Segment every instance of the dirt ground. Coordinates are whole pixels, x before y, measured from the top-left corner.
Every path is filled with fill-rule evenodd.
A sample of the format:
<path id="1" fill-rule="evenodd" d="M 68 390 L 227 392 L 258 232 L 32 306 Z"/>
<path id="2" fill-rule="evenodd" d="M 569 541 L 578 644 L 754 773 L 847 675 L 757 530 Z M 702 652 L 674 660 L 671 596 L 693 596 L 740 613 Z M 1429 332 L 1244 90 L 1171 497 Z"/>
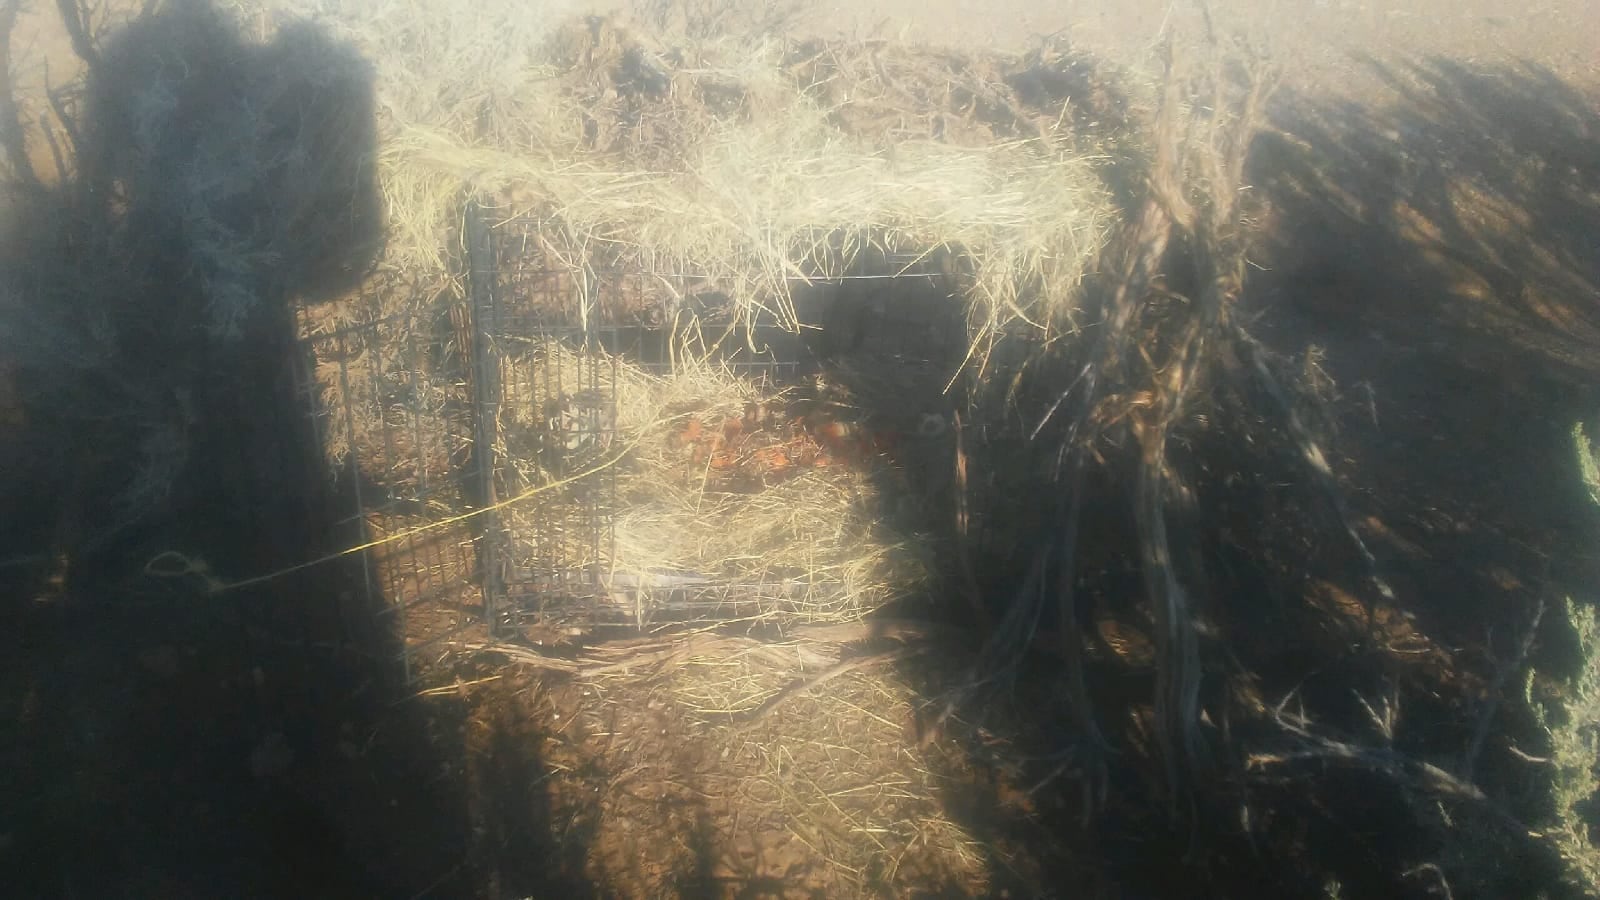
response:
<path id="1" fill-rule="evenodd" d="M 1502 0 L 1214 0 L 1057 0 L 869 0 L 853 3 L 802 3 L 792 29 L 799 34 L 890 37 L 955 46 L 1025 49 L 1044 35 L 1063 34 L 1090 50 L 1121 62 L 1139 62 L 1166 29 L 1193 33 L 1204 26 L 1206 7 L 1218 31 L 1248 36 L 1279 61 L 1284 80 L 1292 87 L 1368 101 L 1383 99 L 1384 82 L 1370 71 L 1367 61 L 1395 62 L 1441 57 L 1466 65 L 1491 66 L 1527 61 L 1572 83 L 1593 84 L 1600 78 L 1599 0 L 1547 0 L 1516 5 Z M 78 68 L 49 3 L 25 4 L 15 37 L 15 58 L 30 60 L 17 74 L 24 86 L 50 77 L 60 84 Z M 662 5 L 658 0 L 557 0 L 543 6 L 549 15 L 617 12 L 645 18 Z M 734 0 L 728 6 L 736 12 L 769 7 L 769 0 Z M 104 8 L 114 11 L 124 5 L 112 2 Z"/>
<path id="2" fill-rule="evenodd" d="M 238 897 L 915 896 L 1218 896 L 1192 879 L 1184 838 L 1141 834 L 1136 820 L 1083 829 L 1072 791 L 1030 793 L 1039 783 L 973 749 L 996 735 L 922 736 L 910 698 L 937 678 L 912 665 L 894 671 L 896 719 L 882 724 L 888 754 L 926 750 L 905 765 L 904 818 L 938 818 L 952 829 L 909 829 L 911 847 L 943 841 L 960 854 L 908 853 L 905 873 L 843 881 L 818 869 L 807 832 L 788 821 L 741 822 L 731 795 L 705 787 L 727 748 L 661 749 L 702 732 L 665 719 L 646 746 L 618 746 L 600 705 L 580 687 L 530 669 L 461 661 L 440 684 L 393 689 L 387 648 L 348 626 L 336 651 L 268 597 L 197 611 L 186 598 L 134 597 L 112 609 L 52 602 L 47 586 L 5 584 L 0 695 L 0 872 L 16 896 Z M 1326 385 L 1333 466 L 1398 598 L 1385 623 L 1399 659 L 1391 680 L 1446 699 L 1419 709 L 1402 745 L 1413 753 L 1462 745 L 1479 710 L 1459 700 L 1492 681 L 1538 603 L 1592 595 L 1600 577 L 1600 531 L 1578 488 L 1568 432 L 1600 407 L 1600 2 L 1217 0 L 1216 24 L 1256 35 L 1280 62 L 1285 80 L 1249 176 L 1273 203 L 1244 303 L 1262 340 Z M 1195 25 L 1199 8 L 1188 3 L 1012 0 L 875 0 L 812 6 L 797 28 L 1015 46 L 1058 29 L 1119 60 L 1137 61 L 1164 26 Z M 1339 822 L 1326 867 L 1342 872 L 1345 896 L 1441 896 L 1430 883 L 1385 881 L 1439 848 L 1382 846 L 1365 820 Z M 1249 634 L 1264 635 L 1301 600 L 1335 612 L 1347 604 L 1344 585 L 1306 578 L 1299 597 L 1264 600 Z M 1526 781 L 1510 738 L 1495 732 L 1479 770 L 1485 791 L 1498 796 Z M 1258 647 L 1273 683 L 1340 690 L 1339 672 L 1300 672 L 1294 646 Z M 1256 530 L 1298 514 L 1266 484 L 1222 529 Z M 295 596 L 348 598 L 360 573 L 346 569 Z M 1108 654 L 1110 672 L 1139 685 L 1148 674 L 1138 651 Z M 1279 569 L 1319 558 L 1332 537 L 1311 535 Z M 1144 640 L 1129 623 L 1105 623 L 1110 647 Z M 1517 896 L 1527 869 L 1508 862 L 1500 896 Z M 668 767 L 639 794 L 636 775 L 654 760 Z M 20 31 L 15 41 L 43 48 L 60 37 Z M 1294 896 L 1294 881 L 1263 876 L 1279 896 Z M 1371 784 L 1355 779 L 1322 789 L 1374 792 Z M 664 707 L 650 702 L 633 711 L 653 722 Z"/>
<path id="3" fill-rule="evenodd" d="M 932 0 L 870 0 L 854 3 L 807 3 L 795 27 L 821 35 L 840 33 L 858 36 L 901 37 L 943 45 L 1024 48 L 1044 35 L 1063 33 L 1090 50 L 1122 62 L 1136 62 L 1166 29 L 1192 33 L 1203 26 L 1206 6 L 1219 31 L 1244 35 L 1270 50 L 1289 85 L 1373 100 L 1383 84 L 1364 69 L 1365 59 L 1393 62 L 1439 56 L 1470 65 L 1498 65 L 1521 61 L 1534 63 L 1570 80 L 1588 84 L 1600 77 L 1600 41 L 1594 37 L 1600 6 L 1595 0 L 1557 0 L 1519 4 L 1495 0 L 1370 0 L 1214 0 L 1208 3 L 1192 0 Z M 599 3 L 574 5 L 603 10 L 652 8 L 649 2 Z M 761 0 L 733 6 L 765 6 Z"/>

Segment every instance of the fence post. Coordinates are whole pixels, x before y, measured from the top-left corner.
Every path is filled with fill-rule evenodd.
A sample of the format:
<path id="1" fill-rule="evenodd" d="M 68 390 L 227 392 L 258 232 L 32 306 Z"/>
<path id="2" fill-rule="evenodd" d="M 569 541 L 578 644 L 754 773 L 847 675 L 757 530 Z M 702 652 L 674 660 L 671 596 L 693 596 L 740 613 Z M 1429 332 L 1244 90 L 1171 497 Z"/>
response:
<path id="1" fill-rule="evenodd" d="M 468 333 L 470 337 L 470 361 L 473 426 L 472 464 L 478 487 L 477 501 L 487 508 L 497 502 L 495 487 L 497 425 L 500 394 L 498 358 L 491 344 L 496 331 L 497 301 L 496 260 L 490 230 L 476 198 L 469 198 L 464 214 L 468 262 Z M 474 518 L 478 573 L 483 599 L 484 619 L 491 636 L 497 635 L 499 620 L 498 604 L 505 593 L 496 545 L 501 533 L 498 513 L 489 512 Z"/>

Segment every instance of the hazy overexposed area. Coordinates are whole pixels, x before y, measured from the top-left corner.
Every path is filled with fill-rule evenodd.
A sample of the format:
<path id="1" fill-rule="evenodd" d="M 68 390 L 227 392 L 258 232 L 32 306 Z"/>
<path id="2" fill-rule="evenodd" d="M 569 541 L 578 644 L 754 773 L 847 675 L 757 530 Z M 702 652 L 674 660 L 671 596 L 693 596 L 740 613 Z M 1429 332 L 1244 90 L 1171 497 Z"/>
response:
<path id="1" fill-rule="evenodd" d="M 0 884 L 25 897 L 994 897 L 1575 898 L 1600 894 L 1594 823 L 1600 752 L 1600 1 L 1170 0 L 747 2 L 740 0 L 0 0 L 0 617 Z"/>

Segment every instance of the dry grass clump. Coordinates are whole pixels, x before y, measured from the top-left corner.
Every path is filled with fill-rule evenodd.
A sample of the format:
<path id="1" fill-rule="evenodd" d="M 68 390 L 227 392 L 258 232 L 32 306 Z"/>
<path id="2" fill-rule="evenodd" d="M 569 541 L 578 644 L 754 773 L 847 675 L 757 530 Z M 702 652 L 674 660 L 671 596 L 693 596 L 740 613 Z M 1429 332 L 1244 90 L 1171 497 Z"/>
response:
<path id="1" fill-rule="evenodd" d="M 987 867 L 980 845 L 943 810 L 943 780 L 907 739 L 918 698 L 896 675 L 881 672 L 851 673 L 810 694 L 795 698 L 750 731 L 727 727 L 714 734 L 719 757 L 725 751 L 738 769 L 747 769 L 742 786 L 747 810 L 763 809 L 768 817 L 782 818 L 798 840 L 827 862 L 836 877 L 859 888 L 875 882 L 894 883 L 910 856 L 918 856 L 915 869 L 936 865 L 955 868 L 978 892 Z M 729 712 L 759 707 L 759 701 L 785 689 L 794 675 L 767 662 L 736 654 L 731 658 L 705 655 L 686 662 L 686 671 L 667 685 L 681 712 L 709 723 Z"/>
<path id="2" fill-rule="evenodd" d="M 710 362 L 685 362 L 671 376 L 656 376 L 597 351 L 582 352 L 557 340 L 530 341 L 501 357 L 506 395 L 500 409 L 500 456 L 504 461 L 503 497 L 515 497 L 542 486 L 542 494 L 504 510 L 504 522 L 512 538 L 511 564 L 535 570 L 598 566 L 616 601 L 626 596 L 635 620 L 647 620 L 676 594 L 689 612 L 720 608 L 722 617 L 782 614 L 791 621 L 853 619 L 924 586 L 930 574 L 923 549 L 882 522 L 877 489 L 863 468 L 841 465 L 807 469 L 761 489 L 733 492 L 718 484 L 705 460 L 696 460 L 680 439 L 686 422 L 739 419 L 748 404 L 770 398 L 756 384 Z M 615 402 L 593 444 L 565 454 L 567 437 L 530 418 L 547 403 L 553 383 L 579 387 Z M 612 516 L 609 535 L 597 534 L 605 514 Z M 552 461 L 551 440 L 563 442 Z"/>
<path id="3" fill-rule="evenodd" d="M 964 895 L 983 895 L 988 888 L 988 850 L 946 811 L 946 793 L 956 788 L 938 746 L 920 747 L 907 737 L 916 718 L 917 694 L 893 668 L 905 649 L 860 655 L 861 628 L 840 636 L 823 629 L 802 629 L 778 643 L 710 634 L 596 648 L 570 668 L 571 685 L 551 688 L 562 738 L 543 742 L 541 752 L 556 775 L 551 792 L 559 816 L 565 801 L 576 805 L 575 814 L 593 818 L 589 871 L 623 895 L 659 895 L 680 865 L 665 856 L 675 842 L 629 835 L 634 830 L 682 834 L 711 868 L 697 874 L 722 885 L 774 882 L 842 897 L 921 889 L 958 889 Z M 545 661 L 503 644 L 493 651 L 545 667 Z M 598 773 L 594 788 L 585 788 L 583 773 Z"/>
<path id="4" fill-rule="evenodd" d="M 307 13 L 357 42 L 380 67 L 381 169 L 393 236 L 392 258 L 409 267 L 442 270 L 464 190 L 500 198 L 507 214 L 536 214 L 549 244 L 580 269 L 598 247 L 648 271 L 704 274 L 748 311 L 761 306 L 793 325 L 787 290 L 791 279 L 841 274 L 859 248 L 872 241 L 900 251 L 955 246 L 972 259 L 978 322 L 1044 321 L 1067 308 L 1109 225 L 1110 201 L 1094 163 L 1058 134 L 1036 126 L 1019 100 L 999 107 L 1029 120 L 1025 127 L 983 125 L 991 140 L 951 140 L 960 127 L 915 137 L 863 126 L 863 118 L 906 117 L 873 100 L 858 108 L 848 101 L 851 80 L 869 75 L 878 85 L 867 97 L 884 96 L 876 46 L 840 44 L 803 51 L 770 34 L 728 34 L 657 43 L 604 18 L 571 23 L 509 3 L 491 3 L 466 14 L 453 4 L 389 0 L 376 5 L 307 2 L 268 4 L 279 12 Z M 949 57 L 928 54 L 928 64 L 899 65 L 891 76 L 913 95 L 931 97 L 951 70 Z M 943 100 L 947 121 L 994 116 Z M 821 53 L 842 64 L 824 74 L 815 59 Z M 989 91 L 1013 96 L 1002 82 Z M 1068 115 L 1059 101 L 1050 114 Z"/>
<path id="5" fill-rule="evenodd" d="M 710 497 L 692 486 L 671 485 L 644 474 L 628 488 L 629 510 L 618 519 L 616 571 L 634 576 L 648 608 L 650 595 L 671 587 L 664 575 L 690 575 L 707 580 L 709 590 L 696 602 L 759 615 L 782 612 L 788 620 L 809 621 L 856 618 L 927 585 L 928 569 L 912 544 L 876 520 L 873 490 L 860 473 L 842 469 L 836 472 L 811 472 L 756 494 Z M 740 598 L 758 598 L 752 607 Z"/>
<path id="6" fill-rule="evenodd" d="M 1125 151 L 1143 142 L 1135 124 L 1154 103 L 1154 79 L 1077 51 L 1063 39 L 1051 38 L 1023 55 L 981 54 L 877 40 L 856 45 L 836 40 L 801 41 L 788 50 L 787 61 L 791 70 L 843 131 L 879 146 L 930 140 L 953 145 L 980 148 L 1013 141 L 1036 140 L 1042 143 L 1069 145 L 1094 156 Z"/>

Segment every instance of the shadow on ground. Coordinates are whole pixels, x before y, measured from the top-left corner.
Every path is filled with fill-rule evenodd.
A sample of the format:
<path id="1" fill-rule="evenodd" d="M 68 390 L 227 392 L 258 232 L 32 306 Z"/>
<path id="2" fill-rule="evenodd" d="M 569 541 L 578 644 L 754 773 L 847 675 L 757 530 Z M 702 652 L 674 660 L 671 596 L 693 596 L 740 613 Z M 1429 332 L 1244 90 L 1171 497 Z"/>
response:
<path id="1" fill-rule="evenodd" d="M 1254 178 L 1275 202 L 1263 272 L 1254 280 L 1262 333 L 1287 354 L 1316 349 L 1316 362 L 1333 380 L 1343 463 L 1335 466 L 1359 497 L 1368 530 L 1426 628 L 1452 647 L 1483 639 L 1485 628 L 1508 629 L 1536 596 L 1581 595 L 1595 583 L 1594 522 L 1581 493 L 1570 435 L 1574 422 L 1595 423 L 1600 349 L 1600 100 L 1535 67 L 1479 72 L 1450 61 L 1436 60 L 1403 69 L 1376 67 L 1400 98 L 1383 108 L 1320 105 L 1314 98 L 1284 96 L 1276 106 L 1278 132 L 1259 141 Z"/>
<path id="2" fill-rule="evenodd" d="M 582 882 L 530 850 L 546 832 L 538 760 L 524 752 L 511 764 L 490 752 L 484 771 L 465 772 L 468 741 L 491 741 L 518 722 L 472 723 L 467 709 L 432 707 L 399 680 L 398 641 L 363 604 L 361 565 L 329 563 L 216 594 L 217 585 L 284 569 L 357 542 L 351 480 L 329 474 L 297 373 L 308 370 L 292 304 L 335 299 L 361 283 L 381 251 L 383 225 L 373 165 L 376 130 L 371 72 L 363 59 L 308 24 L 286 26 L 267 44 L 251 44 L 202 3 L 146 4 L 146 13 L 102 35 L 71 19 L 88 82 L 57 88 L 55 130 L 72 175 L 52 182 L 16 166 L 4 212 L 0 352 L 17 396 L 0 439 L 0 521 L 6 524 L 0 685 L 0 880 L 18 897 L 374 897 L 471 896 L 584 895 Z"/>
<path id="3" fill-rule="evenodd" d="M 1107 896 L 1388 896 L 1498 896 L 1562 890 L 1552 854 L 1516 831 L 1548 814 L 1524 750 L 1541 746 L 1520 694 L 1527 665 L 1547 670 L 1573 664 L 1557 612 L 1564 597 L 1589 598 L 1600 579 L 1600 534 L 1571 450 L 1574 422 L 1596 423 L 1600 405 L 1600 100 L 1533 66 L 1487 72 L 1439 59 L 1404 68 L 1378 68 L 1395 95 L 1383 104 L 1332 103 L 1315 96 L 1280 94 L 1251 158 L 1248 178 L 1271 202 L 1240 310 L 1292 381 L 1302 414 L 1315 423 L 1350 506 L 1350 516 L 1397 598 L 1386 602 L 1294 458 L 1220 437 L 1197 438 L 1206 471 L 1199 476 L 1207 587 L 1208 733 L 1222 766 L 1169 817 L 1140 724 L 1152 693 L 1152 625 L 1137 576 L 1137 535 L 1112 480 L 1084 518 L 1094 524 L 1079 584 L 1092 698 L 1112 743 L 1105 810 L 1084 825 L 1082 799 L 1095 769 L 1061 702 L 1064 681 L 1047 620 L 1033 645 L 1043 652 L 1008 699 L 1024 713 L 1005 727 L 995 709 L 971 711 L 990 737 L 972 741 L 968 763 L 991 777 L 952 782 L 948 811 L 996 854 L 989 863 L 998 883 L 1025 892 L 1099 883 Z M 1303 765 L 1284 761 L 1312 746 L 1274 726 L 1266 711 L 1288 696 L 1321 737 L 1375 750 L 1372 759 L 1347 765 L 1311 752 Z M 1484 800 L 1442 802 L 1378 759 L 1424 761 L 1483 788 Z M 1036 751 L 1021 769 L 989 762 L 981 745 L 1002 739 Z M 937 707 L 955 672 L 906 670 Z M 1019 567 L 999 564 L 984 588 L 997 597 L 1016 591 Z M 1548 611 L 1530 659 L 1518 655 L 1541 603 Z"/>

